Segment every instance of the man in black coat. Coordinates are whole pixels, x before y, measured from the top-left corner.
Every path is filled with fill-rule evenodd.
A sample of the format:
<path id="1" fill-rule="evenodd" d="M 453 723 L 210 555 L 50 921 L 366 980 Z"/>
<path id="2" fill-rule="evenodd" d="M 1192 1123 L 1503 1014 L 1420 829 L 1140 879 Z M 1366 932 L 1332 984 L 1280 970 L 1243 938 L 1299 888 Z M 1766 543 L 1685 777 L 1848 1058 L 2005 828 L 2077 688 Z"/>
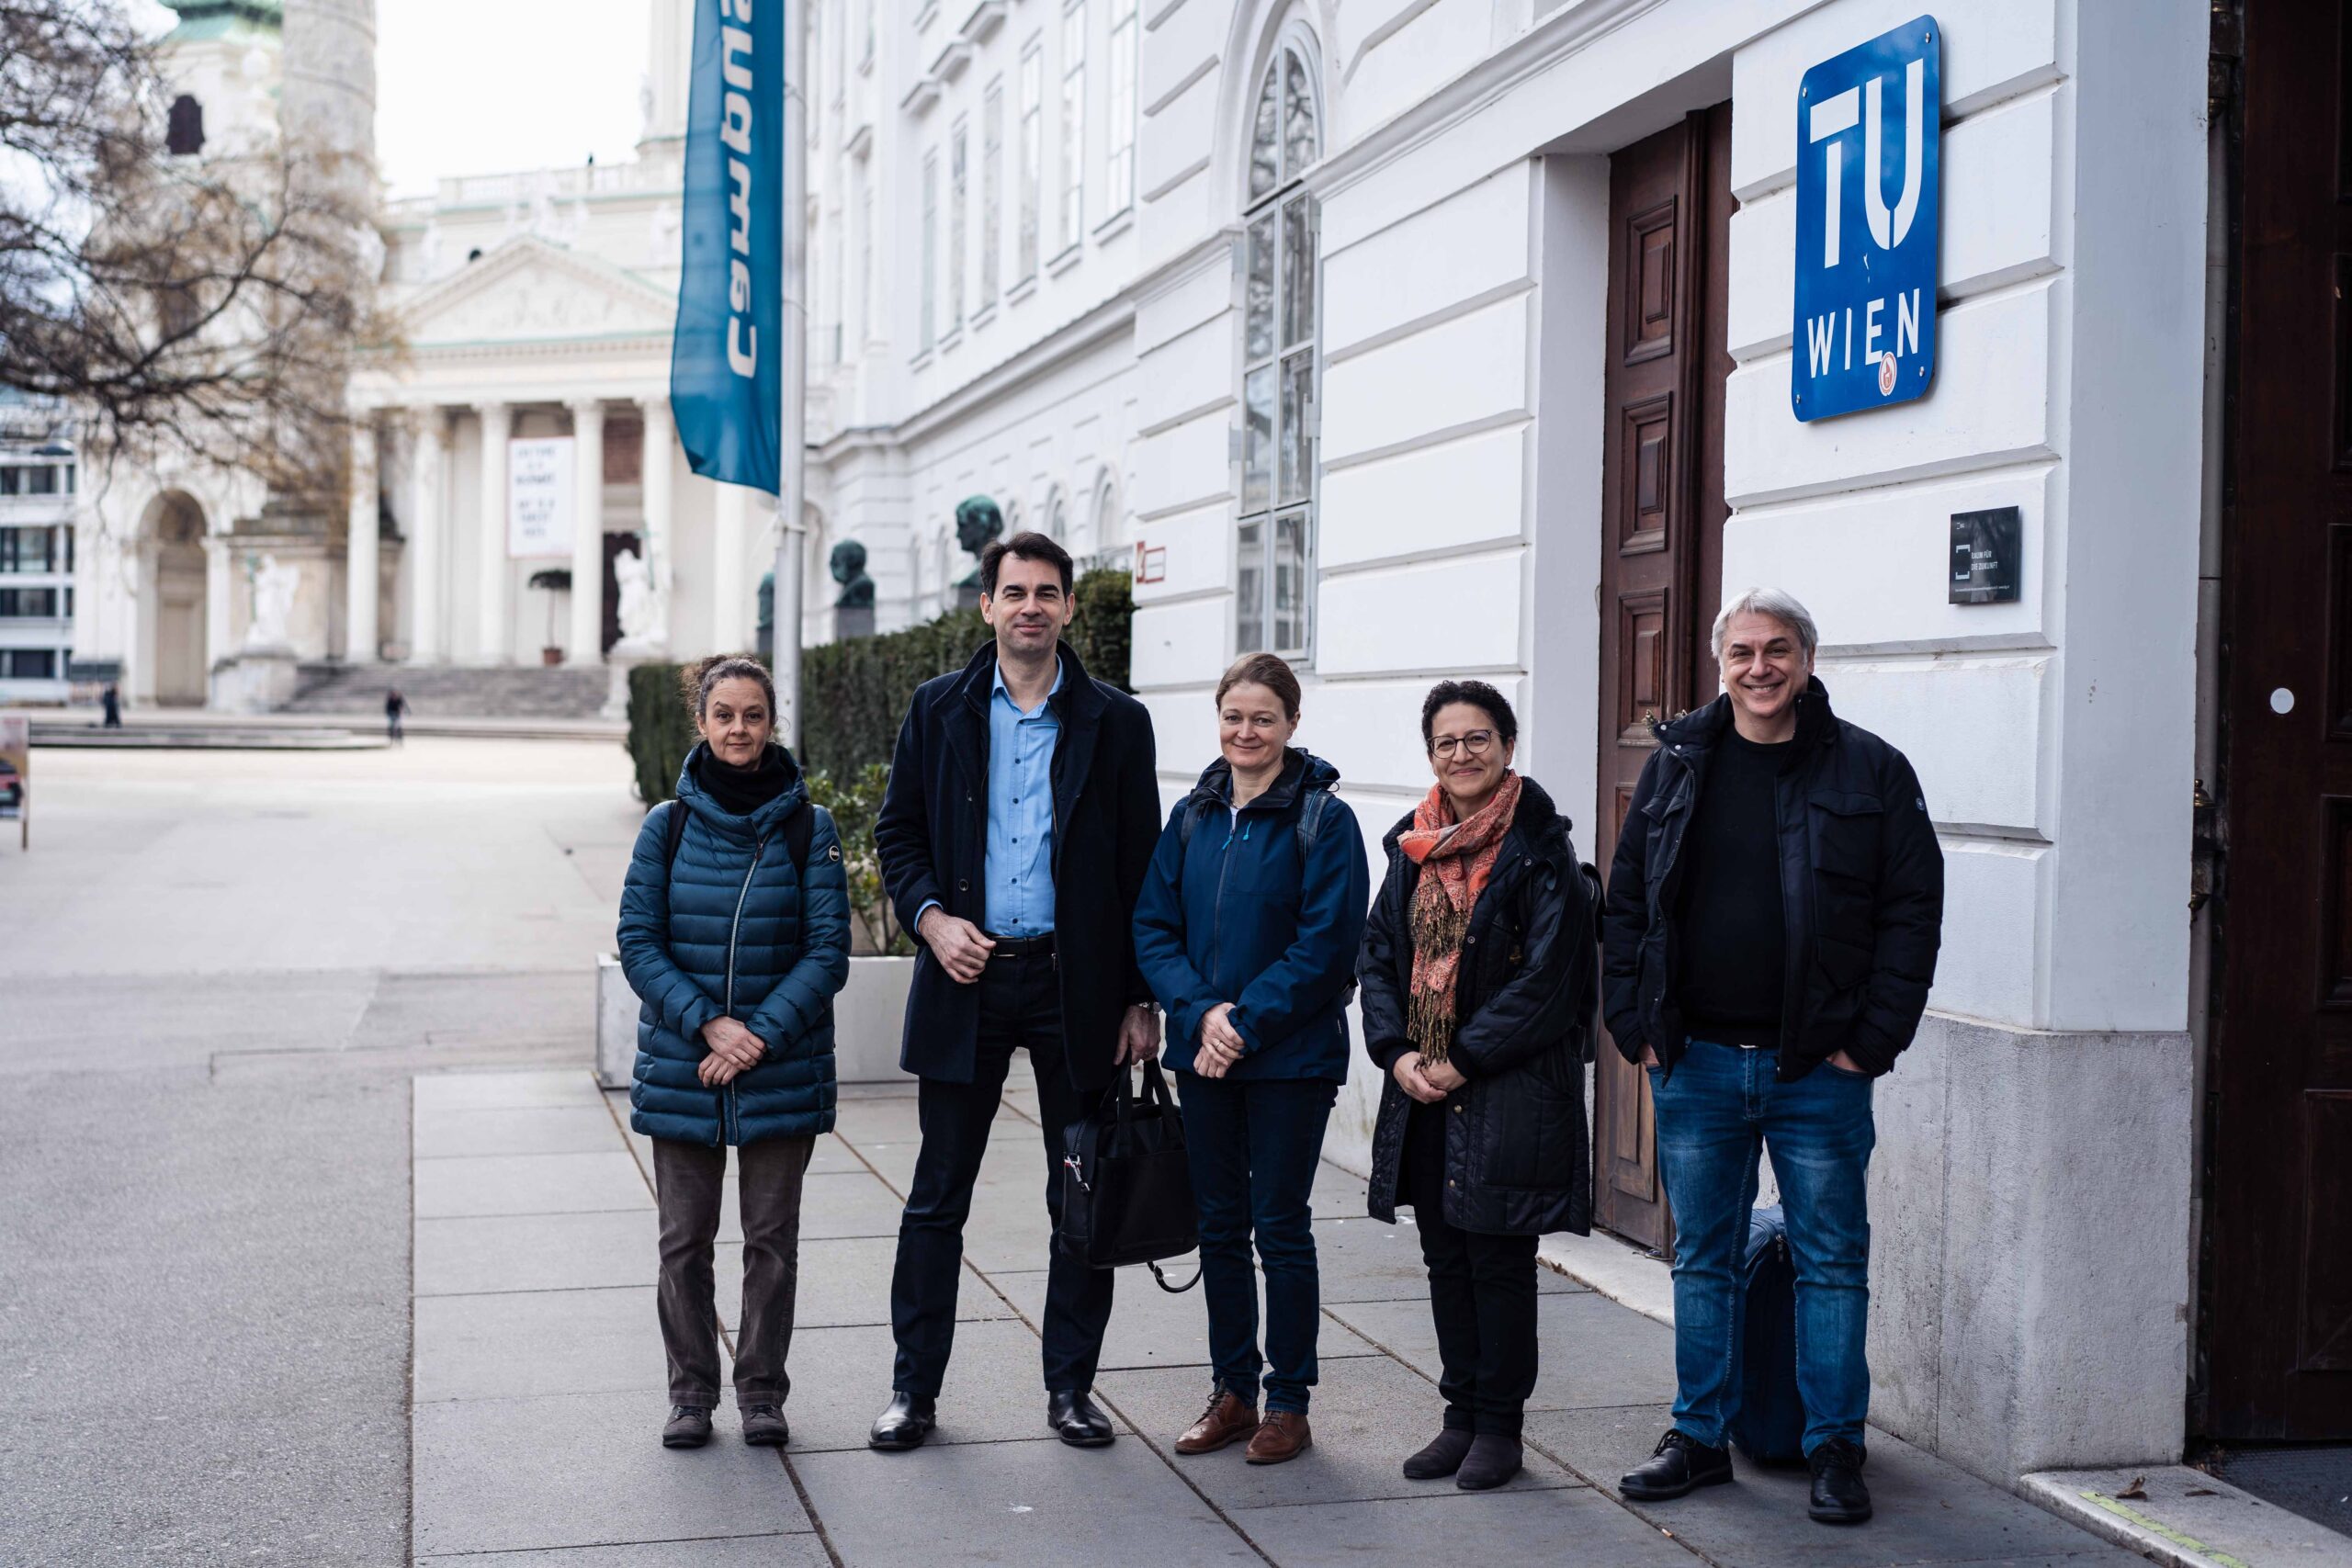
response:
<path id="1" fill-rule="evenodd" d="M 1062 1130 L 1091 1112 L 1119 1073 L 1159 1054 L 1158 1014 L 1132 950 L 1132 913 L 1160 832 L 1154 738 L 1148 712 L 1130 696 L 1090 677 L 1060 635 L 1073 615 L 1071 558 L 1046 536 L 1025 533 L 988 545 L 981 557 L 982 612 L 996 636 L 964 669 L 920 687 L 902 728 L 875 836 L 887 890 L 901 922 L 922 942 L 907 1010 L 900 1066 L 918 1076 L 922 1145 L 901 1224 L 891 1297 L 897 1351 L 892 1398 L 869 1437 L 876 1450 L 911 1450 L 928 1437 L 952 1345 L 964 1224 L 1012 1052 L 1026 1050 L 1038 1089 L 1048 1172 L 1047 1210 L 1058 1227 Z M 1050 1427 L 1068 1444 L 1098 1447 L 1113 1441 L 1113 1425 L 1089 1396 L 1112 1303 L 1112 1276 L 1052 1251 L 1042 1347 Z"/>
<path id="2" fill-rule="evenodd" d="M 1619 1051 L 1649 1072 L 1660 1169 L 1677 1227 L 1674 1275 L 1679 1390 L 1672 1426 L 1647 1461 L 1620 1479 L 1625 1495 L 1653 1502 L 1733 1479 L 1727 1442 L 1739 1392 L 1733 1354 L 1741 1338 L 1743 1251 L 1757 1190 L 1759 1145 L 1772 1156 L 1796 1269 L 1797 1371 L 1815 1520 L 1851 1524 L 1870 1517 L 1864 1467 L 1868 1234 L 1865 1176 L 1875 1138 L 1871 1088 L 1912 1041 L 1926 1004 L 1939 943 L 1943 863 L 1917 778 L 1903 755 L 1876 736 L 1836 717 L 1813 668 L 1818 634 L 1804 606 L 1779 590 L 1753 589 L 1729 602 L 1713 626 L 1725 694 L 1705 708 L 1661 726 L 1618 837 L 1603 922 L 1603 1008 Z"/>

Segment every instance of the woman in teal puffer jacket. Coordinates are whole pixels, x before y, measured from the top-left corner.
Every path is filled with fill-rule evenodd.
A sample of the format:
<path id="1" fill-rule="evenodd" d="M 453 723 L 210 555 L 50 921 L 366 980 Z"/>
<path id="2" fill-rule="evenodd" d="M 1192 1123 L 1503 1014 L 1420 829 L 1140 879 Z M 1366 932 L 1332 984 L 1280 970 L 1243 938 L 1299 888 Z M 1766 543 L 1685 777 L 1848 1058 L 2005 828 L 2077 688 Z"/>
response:
<path id="1" fill-rule="evenodd" d="M 635 846 L 621 900 L 618 942 L 624 973 L 641 1002 L 631 1125 L 652 1141 L 662 1238 L 658 1306 L 669 1362 L 671 1413 L 662 1433 L 665 1447 L 697 1448 L 709 1438 L 719 1378 L 713 1264 L 729 1145 L 736 1145 L 744 1235 L 744 1295 L 733 1377 L 745 1441 L 772 1447 L 786 1442 L 786 1357 L 793 1325 L 801 1186 L 817 1139 L 834 1126 L 833 998 L 847 979 L 850 911 L 840 840 L 829 813 L 813 804 L 790 752 L 773 742 L 776 702 L 767 670 L 748 658 L 711 659 L 687 672 L 685 694 L 702 739 L 683 765 L 675 799 L 649 812 Z"/>

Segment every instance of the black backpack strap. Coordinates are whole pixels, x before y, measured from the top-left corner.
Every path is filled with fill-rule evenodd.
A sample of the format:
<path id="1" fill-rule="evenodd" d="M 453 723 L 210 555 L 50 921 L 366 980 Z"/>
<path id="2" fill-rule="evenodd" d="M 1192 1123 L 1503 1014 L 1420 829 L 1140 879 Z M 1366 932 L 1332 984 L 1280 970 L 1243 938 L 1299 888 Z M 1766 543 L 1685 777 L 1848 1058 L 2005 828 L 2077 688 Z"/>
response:
<path id="1" fill-rule="evenodd" d="M 664 827 L 665 840 L 664 869 L 673 866 L 683 840 L 687 814 L 680 801 L 673 798 L 656 808 L 667 812 Z"/>
<path id="2" fill-rule="evenodd" d="M 812 803 L 805 803 L 787 818 L 784 828 L 786 845 L 797 872 L 804 883 L 813 839 L 815 808 Z"/>

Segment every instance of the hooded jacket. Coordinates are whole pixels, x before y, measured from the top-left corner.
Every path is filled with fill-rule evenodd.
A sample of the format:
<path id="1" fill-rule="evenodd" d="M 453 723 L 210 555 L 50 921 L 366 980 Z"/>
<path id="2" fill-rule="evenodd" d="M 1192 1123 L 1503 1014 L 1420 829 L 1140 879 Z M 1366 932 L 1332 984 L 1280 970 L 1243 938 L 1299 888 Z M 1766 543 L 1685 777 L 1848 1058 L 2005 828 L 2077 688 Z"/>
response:
<path id="1" fill-rule="evenodd" d="M 707 748 L 697 744 L 682 769 L 675 799 L 649 812 L 635 845 L 621 899 L 618 942 L 624 973 L 641 1002 L 630 1122 L 641 1134 L 712 1145 L 747 1144 L 772 1137 L 816 1135 L 833 1128 L 836 1100 L 832 999 L 848 977 L 849 904 L 839 837 L 829 813 L 811 803 L 797 765 L 784 754 L 792 776 L 785 790 L 746 817 L 723 811 L 700 783 L 697 767 Z M 700 1082 L 697 1067 L 708 1052 L 699 1031 L 722 1013 L 742 1021 L 767 1047 L 763 1061 L 716 1089 Z M 805 879 L 786 849 L 786 819 L 801 810 L 815 813 Z M 674 861 L 665 865 L 669 813 L 688 813 Z"/>
<path id="2" fill-rule="evenodd" d="M 1456 984 L 1456 1028 L 1447 1058 L 1468 1080 L 1430 1110 L 1444 1120 L 1444 1219 L 1458 1229 L 1494 1235 L 1589 1231 L 1591 1170 L 1584 1089 L 1595 1008 L 1594 894 L 1569 840 L 1569 824 L 1539 784 L 1522 775 L 1521 798 L 1491 875 L 1472 913 Z M 1368 1213 L 1394 1224 L 1409 1117 L 1415 1104 L 1393 1077 L 1394 1060 L 1412 1047 L 1406 1027 L 1413 954 L 1410 910 L 1422 869 L 1397 844 L 1414 820 L 1409 813 L 1385 838 L 1388 872 L 1371 911 L 1359 964 L 1365 1049 L 1383 1072 L 1383 1088 L 1373 1143 Z"/>
<path id="3" fill-rule="evenodd" d="M 1940 850 L 1917 778 L 1904 754 L 1874 734 L 1838 718 L 1817 677 L 1798 699 L 1797 758 L 1776 780 L 1775 804 L 1784 925 L 1782 1019 L 1776 1076 L 1792 1081 L 1842 1049 L 1872 1076 L 1887 1073 L 1916 1033 L 1934 978 L 1944 888 Z M 1677 979 L 1681 964 L 1704 959 L 1681 951 L 1676 915 L 1684 840 L 1720 738 L 1733 722 L 1729 695 L 1656 728 L 1657 743 L 1632 795 L 1611 865 L 1603 925 L 1603 1004 L 1612 1038 L 1630 1062 L 1648 1045 L 1669 1074 L 1688 1043 L 1678 1002 Z"/>
<path id="4" fill-rule="evenodd" d="M 1190 1071 L 1197 1055 L 1203 1020 L 1219 1003 L 1235 1003 L 1229 1021 L 1248 1047 L 1228 1078 L 1346 1078 L 1350 1055 L 1345 1003 L 1365 918 L 1369 876 L 1362 834 L 1352 810 L 1334 797 L 1321 806 L 1311 852 L 1301 856 L 1299 820 L 1310 795 L 1335 790 L 1340 775 L 1332 764 L 1293 748 L 1276 782 L 1233 816 L 1231 765 L 1221 758 L 1204 770 L 1193 791 L 1176 807 L 1159 838 L 1135 913 L 1134 936 L 1137 963 L 1169 1020 L 1166 1061 L 1172 1069 Z"/>

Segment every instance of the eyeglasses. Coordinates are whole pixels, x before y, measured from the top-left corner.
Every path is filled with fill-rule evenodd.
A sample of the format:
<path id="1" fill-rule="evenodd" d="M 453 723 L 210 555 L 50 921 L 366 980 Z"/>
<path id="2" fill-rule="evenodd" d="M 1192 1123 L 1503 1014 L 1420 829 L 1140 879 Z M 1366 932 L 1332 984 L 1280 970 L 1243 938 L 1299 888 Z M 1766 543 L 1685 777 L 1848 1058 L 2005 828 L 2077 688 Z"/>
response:
<path id="1" fill-rule="evenodd" d="M 1492 729 L 1473 731 L 1458 738 L 1450 736 L 1437 738 L 1431 744 L 1431 752 L 1440 760 L 1452 760 L 1459 752 L 1474 757 L 1485 756 L 1491 749 L 1497 737 Z"/>

